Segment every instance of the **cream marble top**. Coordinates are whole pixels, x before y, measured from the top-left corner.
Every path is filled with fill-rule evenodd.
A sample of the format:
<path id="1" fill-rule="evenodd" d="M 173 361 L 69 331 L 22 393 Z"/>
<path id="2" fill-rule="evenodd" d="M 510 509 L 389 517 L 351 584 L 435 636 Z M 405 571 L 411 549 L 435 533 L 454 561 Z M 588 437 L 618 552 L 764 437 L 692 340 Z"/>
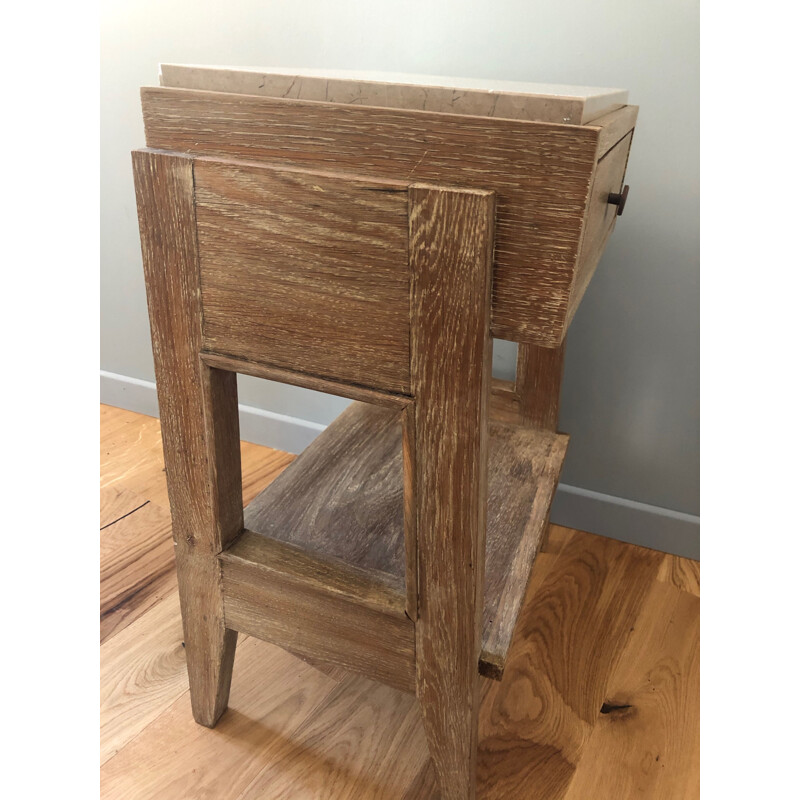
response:
<path id="1" fill-rule="evenodd" d="M 369 106 L 422 110 L 465 115 L 579 124 L 586 124 L 611 111 L 627 104 L 629 92 L 621 89 L 448 77 L 398 73 L 275 67 L 256 68 L 162 64 L 159 69 L 161 86 Z"/>

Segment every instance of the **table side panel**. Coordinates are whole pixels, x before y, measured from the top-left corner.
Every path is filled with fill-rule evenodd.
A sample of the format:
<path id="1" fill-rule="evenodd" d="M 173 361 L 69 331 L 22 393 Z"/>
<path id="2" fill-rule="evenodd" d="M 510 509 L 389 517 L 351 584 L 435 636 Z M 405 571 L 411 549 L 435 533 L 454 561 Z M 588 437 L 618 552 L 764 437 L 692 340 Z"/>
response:
<path id="1" fill-rule="evenodd" d="M 315 375 L 395 392 L 409 392 L 409 300 L 407 188 L 401 184 L 273 168 L 262 165 L 199 159 L 195 161 L 195 191 L 203 315 L 203 345 L 206 350 L 290 369 L 298 368 Z"/>

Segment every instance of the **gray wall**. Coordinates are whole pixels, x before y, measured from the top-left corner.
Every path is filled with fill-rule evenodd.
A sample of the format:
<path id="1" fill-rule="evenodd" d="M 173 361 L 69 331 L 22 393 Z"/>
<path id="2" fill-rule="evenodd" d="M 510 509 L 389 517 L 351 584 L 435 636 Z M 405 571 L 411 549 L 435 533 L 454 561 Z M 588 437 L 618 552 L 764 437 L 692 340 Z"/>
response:
<path id="1" fill-rule="evenodd" d="M 101 362 L 104 400 L 140 410 L 152 409 L 153 374 L 129 153 L 144 143 L 138 96 L 139 86 L 156 84 L 158 62 L 350 68 L 625 87 L 641 109 L 626 180 L 632 186 L 629 203 L 570 330 L 560 427 L 573 435 L 554 514 L 556 521 L 685 554 L 697 556 L 699 493 L 699 17 L 697 0 L 672 0 L 668 3 L 600 0 L 446 2 L 426 1 L 325 3 L 321 0 L 210 2 L 206 0 L 104 0 L 102 21 L 101 162 Z M 287 447 L 310 437 L 337 414 L 347 402 L 304 390 L 240 378 L 240 401 L 251 408 L 245 426 L 257 438 Z M 503 342 L 496 348 L 495 373 L 511 377 L 515 346 Z"/>

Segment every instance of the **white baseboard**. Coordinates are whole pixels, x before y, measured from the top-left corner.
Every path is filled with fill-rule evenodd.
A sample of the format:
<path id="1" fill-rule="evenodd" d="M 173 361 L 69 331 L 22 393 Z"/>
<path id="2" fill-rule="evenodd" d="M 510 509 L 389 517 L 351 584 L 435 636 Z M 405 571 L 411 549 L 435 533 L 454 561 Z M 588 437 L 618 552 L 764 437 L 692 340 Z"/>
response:
<path id="1" fill-rule="evenodd" d="M 114 373 L 100 370 L 100 402 L 112 406 L 121 408 L 155 417 L 159 416 L 158 402 L 155 383 Z"/>
<path id="2" fill-rule="evenodd" d="M 602 535 L 622 541 L 681 556 L 700 560 L 700 517 L 572 486 L 561 483 L 558 487 L 551 510 L 550 521 L 560 525 Z"/>
<path id="3" fill-rule="evenodd" d="M 239 405 L 240 435 L 243 440 L 293 453 L 300 453 L 325 427 L 321 424 L 244 405 Z M 159 416 L 157 396 L 155 383 L 100 370 L 100 399 L 102 403 L 155 417 Z"/>
<path id="4" fill-rule="evenodd" d="M 626 542 L 690 558 L 700 559 L 700 517 L 563 484 L 560 484 L 553 502 L 551 521 L 557 524 L 602 535 Z M 242 405 L 240 409 L 240 424 L 241 438 L 246 441 L 294 453 L 300 452 L 326 427 L 318 423 Z M 158 405 L 154 383 L 101 370 L 100 402 L 153 416 L 158 416 Z"/>

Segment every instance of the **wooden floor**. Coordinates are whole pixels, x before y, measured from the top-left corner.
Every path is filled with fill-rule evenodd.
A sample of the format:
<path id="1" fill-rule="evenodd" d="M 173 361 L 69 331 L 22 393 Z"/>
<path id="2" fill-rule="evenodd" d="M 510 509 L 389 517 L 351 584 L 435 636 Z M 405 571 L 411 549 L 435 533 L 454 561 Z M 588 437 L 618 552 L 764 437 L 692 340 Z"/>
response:
<path id="1" fill-rule="evenodd" d="M 425 800 L 436 796 L 416 699 L 336 668 L 315 667 L 265 642 L 239 636 L 229 709 L 213 731 L 194 724 L 190 709 L 158 419 L 104 406 L 101 410 L 101 782 L 103 798 L 202 798 L 206 800 L 337 799 Z M 537 558 L 503 682 L 485 681 L 480 726 L 479 797 L 507 800 L 626 800 L 631 797 L 688 800 L 699 797 L 699 563 L 556 526 L 551 526 L 548 545 Z M 247 502 L 292 460 L 290 455 L 243 442 L 244 498 Z"/>

